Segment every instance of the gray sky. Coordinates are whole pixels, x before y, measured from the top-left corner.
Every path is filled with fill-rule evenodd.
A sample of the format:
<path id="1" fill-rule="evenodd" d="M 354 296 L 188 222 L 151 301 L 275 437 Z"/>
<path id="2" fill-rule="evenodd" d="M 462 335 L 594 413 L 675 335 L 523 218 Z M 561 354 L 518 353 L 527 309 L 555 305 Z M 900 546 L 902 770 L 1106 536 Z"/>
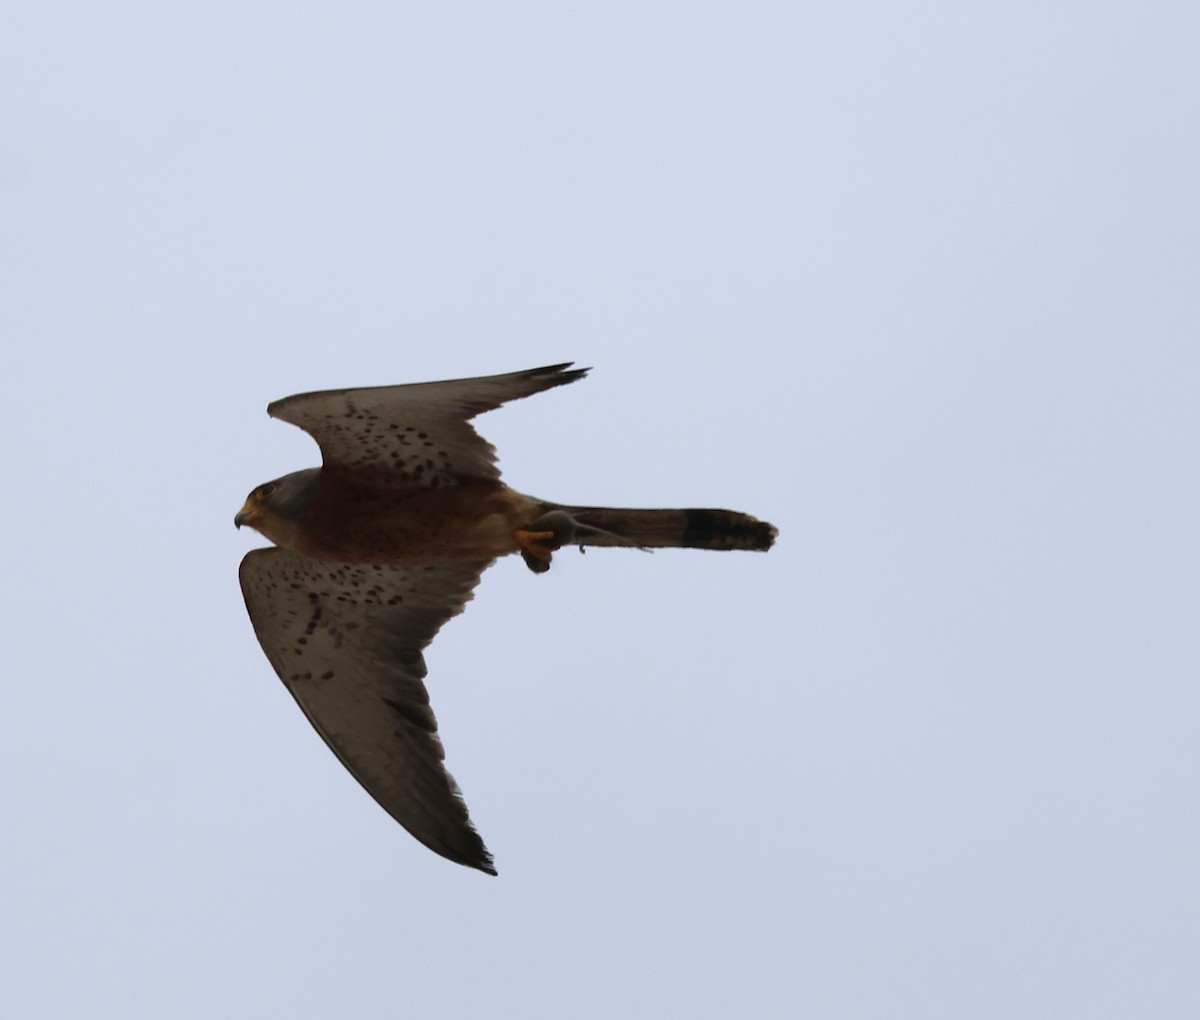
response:
<path id="1" fill-rule="evenodd" d="M 0 319 L 5 339 L 5 694 L 0 745 L 0 985 L 11 1017 L 1190 1017 L 1200 1009 L 1197 381 L 1199 342 L 1200 17 L 1194 4 L 396 3 L 283 5 L 246 1 L 200 5 L 44 3 L 8 9 L 0 45 Z M 301 390 L 486 374 L 571 359 L 596 367 L 590 378 L 480 419 L 513 485 L 548 498 L 616 504 L 733 506 L 774 520 L 782 538 L 769 556 L 593 550 L 535 578 L 516 558 L 500 563 L 431 649 L 429 683 L 449 758 L 501 874 L 494 880 L 435 858 L 384 815 L 313 734 L 257 647 L 235 582 L 238 560 L 257 540 L 231 523 L 250 486 L 317 460 L 309 438 L 264 414 L 267 401 Z"/>

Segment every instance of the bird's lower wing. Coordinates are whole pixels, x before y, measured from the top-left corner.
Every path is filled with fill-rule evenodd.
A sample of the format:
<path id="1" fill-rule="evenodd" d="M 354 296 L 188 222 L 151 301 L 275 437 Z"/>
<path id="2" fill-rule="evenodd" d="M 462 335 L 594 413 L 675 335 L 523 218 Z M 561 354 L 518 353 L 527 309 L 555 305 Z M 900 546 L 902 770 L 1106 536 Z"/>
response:
<path id="1" fill-rule="evenodd" d="M 449 859 L 494 874 L 491 856 L 471 823 L 459 789 L 443 764 L 444 754 L 424 683 L 426 669 L 422 652 L 446 620 L 462 611 L 488 563 L 396 568 L 320 562 L 288 549 L 272 548 L 252 551 L 241 561 L 240 580 L 250 618 L 267 657 L 316 730 L 351 773 L 386 811 L 427 847 Z"/>

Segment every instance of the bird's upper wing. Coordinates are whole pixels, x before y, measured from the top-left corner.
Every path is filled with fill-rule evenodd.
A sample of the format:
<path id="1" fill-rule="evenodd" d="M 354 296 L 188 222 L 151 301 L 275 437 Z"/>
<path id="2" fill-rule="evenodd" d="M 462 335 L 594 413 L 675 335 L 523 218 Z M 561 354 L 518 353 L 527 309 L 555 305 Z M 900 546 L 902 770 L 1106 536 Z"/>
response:
<path id="1" fill-rule="evenodd" d="M 400 568 L 320 562 L 288 549 L 255 549 L 244 557 L 238 574 L 254 630 L 270 662 L 317 731 L 352 774 L 386 811 L 427 847 L 452 860 L 494 874 L 492 858 L 471 823 L 459 789 L 443 764 L 444 754 L 423 680 L 426 670 L 422 652 L 446 620 L 462 611 L 488 562 Z"/>
<path id="2" fill-rule="evenodd" d="M 456 476 L 498 479 L 493 447 L 477 434 L 469 419 L 501 404 L 580 379 L 588 369 L 571 370 L 569 362 L 510 374 L 426 383 L 314 392 L 295 395 L 270 403 L 268 414 L 303 428 L 318 441 L 326 468 L 345 470 L 370 469 L 379 484 L 379 474 L 389 475 L 395 484 L 448 484 Z"/>

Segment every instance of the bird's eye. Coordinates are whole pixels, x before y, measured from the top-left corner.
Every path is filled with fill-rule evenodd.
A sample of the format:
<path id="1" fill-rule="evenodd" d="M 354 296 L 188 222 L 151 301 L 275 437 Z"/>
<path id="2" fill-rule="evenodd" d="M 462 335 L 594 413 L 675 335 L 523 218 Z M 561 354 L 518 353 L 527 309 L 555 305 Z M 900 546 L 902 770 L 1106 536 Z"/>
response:
<path id="1" fill-rule="evenodd" d="M 277 486 L 273 483 L 269 483 L 259 487 L 258 494 L 259 498 L 269 498 L 276 490 Z"/>

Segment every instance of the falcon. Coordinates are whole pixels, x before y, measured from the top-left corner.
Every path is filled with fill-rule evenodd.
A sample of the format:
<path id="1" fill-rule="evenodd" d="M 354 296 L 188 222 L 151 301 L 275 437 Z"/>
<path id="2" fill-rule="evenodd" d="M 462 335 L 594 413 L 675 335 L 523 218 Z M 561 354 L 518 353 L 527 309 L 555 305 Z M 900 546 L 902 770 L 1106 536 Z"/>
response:
<path id="1" fill-rule="evenodd" d="M 272 402 L 268 414 L 306 430 L 321 448 L 322 466 L 288 474 L 255 487 L 234 519 L 236 526 L 248 525 L 275 544 L 248 552 L 240 566 L 240 584 L 255 634 L 274 669 L 325 743 L 378 804 L 425 846 L 452 861 L 495 875 L 492 857 L 473 826 L 459 788 L 443 764 L 444 754 L 426 689 L 423 651 L 446 621 L 461 612 L 485 570 L 499 557 L 518 553 L 536 574 L 550 569 L 553 552 L 566 545 L 766 551 L 776 539 L 776 527 L 743 513 L 718 509 L 641 510 L 569 506 L 522 494 L 501 482 L 493 447 L 478 435 L 470 420 L 504 403 L 576 381 L 588 372 L 565 363 L 508 374 L 437 382 L 304 393 Z"/>

